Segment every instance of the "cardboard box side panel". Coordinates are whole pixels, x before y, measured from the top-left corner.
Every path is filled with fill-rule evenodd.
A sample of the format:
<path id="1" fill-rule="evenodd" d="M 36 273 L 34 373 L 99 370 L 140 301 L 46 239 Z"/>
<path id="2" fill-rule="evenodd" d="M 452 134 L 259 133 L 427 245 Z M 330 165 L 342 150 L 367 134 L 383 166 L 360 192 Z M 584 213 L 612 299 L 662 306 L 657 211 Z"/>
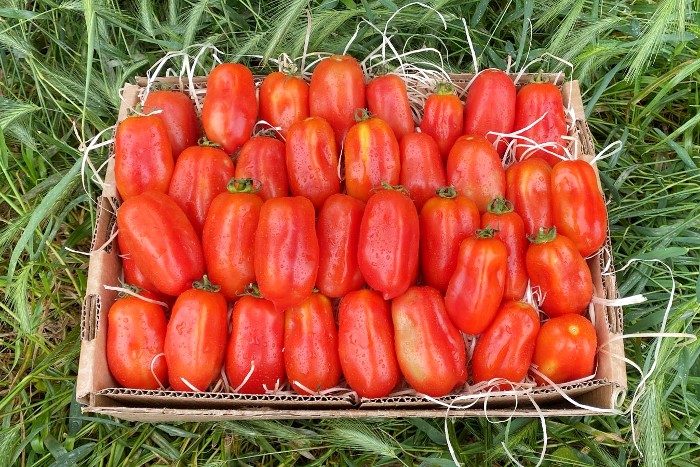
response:
<path id="1" fill-rule="evenodd" d="M 81 348 L 78 375 L 76 386 L 76 396 L 82 403 L 87 395 L 101 389 L 116 384 L 108 370 L 105 351 L 106 343 L 107 312 L 111 304 L 116 299 L 116 293 L 104 288 L 105 284 L 117 285 L 115 279 L 120 276 L 121 265 L 116 244 L 108 249 L 102 247 L 108 242 L 115 225 L 114 221 L 116 207 L 113 198 L 102 197 L 98 203 L 97 224 L 89 266 L 87 289 L 81 322 Z"/>
<path id="2" fill-rule="evenodd" d="M 333 410 L 289 410 L 284 412 L 273 409 L 218 410 L 180 409 L 161 409 L 130 407 L 126 408 L 112 407 L 100 407 L 93 409 L 94 413 L 99 413 L 130 421 L 137 421 L 153 423 L 178 421 L 191 422 L 202 422 L 228 420 L 269 420 L 310 419 L 355 418 L 401 418 L 408 417 L 443 418 L 448 416 L 452 418 L 475 417 L 484 416 L 484 411 L 477 409 L 449 410 L 445 409 L 423 409 L 419 411 L 409 411 L 397 409 L 382 409 L 374 411 L 355 409 Z M 527 409 L 514 412 L 513 409 L 489 410 L 488 417 L 498 417 L 535 418 L 540 416 L 551 417 L 590 416 L 595 412 L 576 408 L 556 408 L 554 409 Z M 607 413 L 601 410 L 601 414 Z"/>

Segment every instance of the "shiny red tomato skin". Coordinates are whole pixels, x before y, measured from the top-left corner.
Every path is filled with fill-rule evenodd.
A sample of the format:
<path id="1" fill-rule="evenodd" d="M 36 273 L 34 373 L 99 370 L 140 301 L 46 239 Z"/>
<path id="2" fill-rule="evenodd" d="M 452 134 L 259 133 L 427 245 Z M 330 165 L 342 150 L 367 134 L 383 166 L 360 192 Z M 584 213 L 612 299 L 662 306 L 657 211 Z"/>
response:
<path id="1" fill-rule="evenodd" d="M 463 195 L 473 200 L 480 212 L 485 212 L 490 202 L 495 198 L 505 196 L 506 180 L 505 172 L 497 152 L 485 137 L 478 135 L 465 135 L 456 140 L 447 160 L 447 183 L 453 186 Z"/>
<path id="2" fill-rule="evenodd" d="M 400 178 L 400 148 L 397 140 L 388 124 L 379 118 L 370 118 L 359 122 L 349 129 L 344 145 L 345 181 L 347 194 L 366 202 L 372 194 L 373 190 L 383 182 L 393 185 L 398 185 Z"/>
<path id="3" fill-rule="evenodd" d="M 437 290 L 430 287 L 414 287 L 410 288 L 402 295 L 393 300 L 391 304 L 396 353 L 401 371 L 408 383 L 417 391 L 432 397 L 441 397 L 462 386 L 467 379 L 467 359 L 464 341 L 459 331 L 451 322 L 446 311 L 442 295 Z"/>
<path id="4" fill-rule="evenodd" d="M 140 289 L 148 291 L 152 293 L 159 294 L 158 289 L 145 277 L 143 273 L 138 267 L 129 249 L 129 245 L 124 239 L 124 235 L 117 235 L 117 239 L 122 263 L 123 279 L 125 284 L 134 286 Z"/>
<path id="5" fill-rule="evenodd" d="M 587 318 L 577 314 L 568 314 L 550 319 L 543 324 L 537 337 L 532 363 L 538 366 L 538 371 L 544 374 L 557 385 L 586 377 L 594 373 L 597 348 L 597 337 L 595 328 Z M 535 379 L 539 385 L 549 384 L 535 373 Z"/>
<path id="6" fill-rule="evenodd" d="M 336 325 L 332 306 L 330 300 L 323 295 L 314 293 L 298 304 L 287 309 L 284 313 L 285 324 L 284 343 L 284 356 L 286 373 L 293 388 L 300 394 L 310 394 L 302 386 L 311 391 L 316 392 L 337 386 L 341 376 L 341 369 L 338 351 L 338 330 Z"/>
<path id="7" fill-rule="evenodd" d="M 232 329 L 229 337 L 226 354 L 225 369 L 228 380 L 232 389 L 239 388 L 238 392 L 244 394 L 265 394 L 265 388 L 272 390 L 276 387 L 280 387 L 285 383 L 284 346 L 284 314 L 277 311 L 272 303 L 264 299 L 251 296 L 243 296 L 234 304 L 231 317 Z M 255 369 L 247 381 L 243 384 L 253 365 Z"/>
<path id="8" fill-rule="evenodd" d="M 338 158 L 333 131 L 330 125 L 324 119 L 317 117 L 310 117 L 292 125 L 288 130 L 286 142 L 286 165 L 290 188 L 292 196 L 303 196 L 310 199 L 316 209 L 320 209 L 326 199 L 331 195 L 340 192 L 340 180 L 338 174 Z"/>
<path id="9" fill-rule="evenodd" d="M 193 391 L 184 380 L 199 391 L 205 391 L 219 376 L 225 358 L 228 333 L 227 306 L 224 296 L 220 293 L 196 289 L 189 289 L 181 294 L 176 300 L 167 329 L 164 350 L 170 376 L 170 382 L 173 389 L 179 391 Z"/>
<path id="10" fill-rule="evenodd" d="M 445 198 L 438 196 L 430 199 L 424 206 L 420 214 L 420 248 L 421 268 L 424 283 L 435 288 L 444 294 L 457 265 L 459 249 L 463 240 L 474 235 L 479 226 L 480 220 L 479 212 L 473 201 L 461 195 L 451 198 Z"/>
<path id="11" fill-rule="evenodd" d="M 456 269 L 448 285 L 445 297 L 445 305 L 450 318 L 457 328 L 466 334 L 475 335 L 480 334 L 485 331 L 494 318 L 503 297 L 507 264 L 507 250 L 503 242 L 495 238 L 476 238 L 472 237 L 464 240 L 460 247 Z"/>
<path id="12" fill-rule="evenodd" d="M 573 241 L 582 256 L 587 257 L 599 250 L 605 242 L 607 235 L 607 214 L 605 202 L 599 188 L 595 171 L 590 164 L 582 160 L 569 160 L 556 164 L 551 171 L 552 195 L 552 209 L 554 224 L 559 232 Z"/>
<path id="13" fill-rule="evenodd" d="M 348 384 L 361 398 L 375 398 L 386 397 L 399 382 L 401 377 L 395 350 L 393 327 L 390 306 L 377 292 L 364 289 L 348 293 L 341 301 L 338 311 L 339 335 L 338 349 L 342 371 Z"/>
<path id="14" fill-rule="evenodd" d="M 371 114 L 385 121 L 392 129 L 398 142 L 406 135 L 414 132 L 415 127 L 409 101 L 405 82 L 402 78 L 394 74 L 386 74 L 372 79 L 367 85 L 366 90 L 366 94 L 368 109 Z"/>
<path id="15" fill-rule="evenodd" d="M 334 55 L 320 61 L 312 73 L 309 89 L 309 103 L 310 115 L 321 117 L 328 121 L 334 131 L 337 145 L 340 148 L 348 131 L 355 123 L 355 110 L 366 107 L 366 94 L 364 77 L 361 67 L 355 58 L 347 55 Z"/>
<path id="16" fill-rule="evenodd" d="M 115 164 L 114 169 L 117 189 L 121 198 L 125 200 L 149 190 L 167 192 L 174 167 L 174 160 L 171 146 L 165 124 L 158 118 L 154 116 L 132 116 L 122 121 L 117 128 L 115 136 Z"/>
<path id="17" fill-rule="evenodd" d="M 263 81 L 259 90 L 259 119 L 266 121 L 276 127 L 280 127 L 279 133 L 285 137 L 290 125 L 309 117 L 309 85 L 301 78 L 280 72 L 271 72 Z"/>
<path id="18" fill-rule="evenodd" d="M 402 294 L 417 280 L 419 252 L 419 219 L 415 206 L 407 195 L 397 190 L 383 189 L 374 194 L 367 202 L 361 224 L 358 248 L 358 261 L 360 269 L 369 286 L 382 293 L 384 299 L 389 300 Z"/>
<path id="19" fill-rule="evenodd" d="M 506 171 L 506 198 L 513 203 L 515 212 L 519 214 L 524 222 L 526 235 L 536 235 L 540 227 L 547 229 L 553 227 L 551 173 L 551 168 L 547 162 L 539 158 L 531 158 L 512 164 Z"/>
<path id="20" fill-rule="evenodd" d="M 107 361 L 111 374 L 119 384 L 127 388 L 140 389 L 159 389 L 162 382 L 164 388 L 168 386 L 168 368 L 165 360 L 162 356 L 167 324 L 164 308 L 160 305 L 154 304 L 133 296 L 126 296 L 115 301 L 110 308 L 108 316 L 106 351 Z M 145 292 L 141 295 L 154 300 L 154 295 Z"/>
<path id="21" fill-rule="evenodd" d="M 274 138 L 266 136 L 254 136 L 243 145 L 236 160 L 235 178 L 250 178 L 260 182 L 261 188 L 257 193 L 264 201 L 271 198 L 289 196 L 289 185 L 286 164 L 286 154 L 285 143 Z"/>
<path id="22" fill-rule="evenodd" d="M 147 114 L 160 110 L 155 116 L 163 121 L 166 127 L 172 150 L 173 157 L 176 161 L 183 149 L 196 145 L 202 134 L 196 112 L 192 101 L 185 93 L 177 91 L 162 90 L 150 92 L 143 104 L 142 113 Z"/>
<path id="23" fill-rule="evenodd" d="M 279 312 L 302 302 L 312 293 L 317 276 L 319 260 L 319 249 L 315 226 L 315 211 L 312 202 L 302 196 L 289 198 L 271 198 L 262 205 L 255 237 L 254 258 L 254 267 L 259 289 L 263 297 L 273 302 Z"/>
<path id="24" fill-rule="evenodd" d="M 590 269 L 572 241 L 558 232 L 553 240 L 542 243 L 531 243 L 526 254 L 526 266 L 531 286 L 540 290 L 545 299 L 539 307 L 551 318 L 570 313 L 581 314 L 586 310 L 592 298 L 593 292 L 593 287 Z"/>
<path id="25" fill-rule="evenodd" d="M 252 72 L 245 66 L 237 63 L 224 63 L 215 67 L 208 77 L 207 86 L 207 93 L 203 104 L 201 117 L 203 128 L 208 139 L 221 145 L 222 149 L 228 154 L 234 154 L 251 136 L 258 114 L 258 106 Z"/>
<path id="26" fill-rule="evenodd" d="M 487 133 L 494 132 L 507 134 L 513 132 L 515 120 L 516 88 L 508 74 L 503 71 L 495 69 L 487 69 L 482 72 L 474 79 L 469 88 L 465 99 L 464 118 L 464 134 L 478 134 L 486 137 L 490 143 L 494 143 L 499 136 Z M 495 149 L 502 158 L 509 142 L 510 138 L 501 138 Z"/>
<path id="27" fill-rule="evenodd" d="M 478 339 L 471 360 L 473 379 L 475 383 L 491 380 L 495 378 L 502 378 L 512 382 L 522 382 L 528 373 L 540 326 L 540 319 L 534 308 L 526 303 L 518 301 L 503 301 L 493 321 Z M 507 390 L 512 388 L 506 384 L 501 384 L 497 387 Z"/>
<path id="28" fill-rule="evenodd" d="M 427 200 L 435 195 L 436 190 L 446 185 L 446 177 L 445 168 L 437 144 L 431 136 L 424 133 L 409 133 L 400 140 L 400 184 L 408 189 L 419 213 Z"/>
<path id="29" fill-rule="evenodd" d="M 560 156 L 565 156 L 566 141 L 562 137 L 567 135 L 567 127 L 561 92 L 554 84 L 546 82 L 533 82 L 522 87 L 517 94 L 515 114 L 515 130 L 520 130 L 528 126 L 544 115 L 544 119 L 519 135 L 530 139 L 539 144 L 548 143 L 547 150 Z M 532 143 L 519 140 L 516 146 L 516 157 L 518 161 L 524 158 L 537 157 L 544 159 L 551 167 L 563 159 L 541 149 L 529 150 L 529 147 Z"/>
<path id="30" fill-rule="evenodd" d="M 124 201 L 117 212 L 117 222 L 119 233 L 127 244 L 138 267 L 149 281 L 161 292 L 167 295 L 176 296 L 190 288 L 192 281 L 202 277 L 205 271 L 203 253 L 199 238 L 187 217 L 174 200 L 164 193 L 153 191 L 149 191 Z"/>
<path id="31" fill-rule="evenodd" d="M 221 287 L 221 292 L 229 302 L 235 302 L 248 284 L 255 281 L 254 255 L 255 235 L 263 202 L 257 194 L 245 193 L 227 193 L 219 194 L 212 202 L 205 221 L 202 236 L 202 243 L 207 272 L 211 281 Z"/>
<path id="32" fill-rule="evenodd" d="M 463 125 L 464 121 L 462 101 L 450 90 L 445 89 L 443 90 L 439 89 L 436 93 L 429 96 L 424 103 L 424 112 L 420 127 L 421 132 L 428 134 L 434 138 L 439 147 L 443 162 L 447 161 L 448 154 L 455 142 L 463 133 Z"/>
<path id="33" fill-rule="evenodd" d="M 487 228 L 487 226 L 496 230 L 494 237 L 502 241 L 507 248 L 507 264 L 503 300 L 520 300 L 524 295 L 527 287 L 528 279 L 525 263 L 525 256 L 528 246 L 523 221 L 517 213 L 512 211 L 499 214 L 490 212 L 483 213 L 481 219 L 481 228 Z"/>
<path id="34" fill-rule="evenodd" d="M 318 215 L 317 224 L 317 235 L 319 246 L 319 266 L 316 285 L 320 292 L 328 297 L 339 298 L 354 290 L 359 289 L 366 283 L 358 265 L 358 248 L 360 227 L 366 203 L 344 194 L 335 194 L 327 198 Z"/>
<path id="35" fill-rule="evenodd" d="M 235 173 L 233 161 L 224 151 L 215 147 L 193 146 L 183 151 L 176 163 L 168 191 L 168 195 L 173 198 L 187 216 L 196 232 L 201 236 L 203 225 L 210 205 L 215 197 L 226 191 L 227 184 Z"/>

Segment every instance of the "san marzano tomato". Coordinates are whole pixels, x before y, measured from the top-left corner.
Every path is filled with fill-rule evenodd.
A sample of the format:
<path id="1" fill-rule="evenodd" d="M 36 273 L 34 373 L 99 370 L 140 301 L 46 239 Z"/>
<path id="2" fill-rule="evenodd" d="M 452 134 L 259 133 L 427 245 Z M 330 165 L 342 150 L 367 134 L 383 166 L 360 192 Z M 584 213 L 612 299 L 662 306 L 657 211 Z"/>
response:
<path id="1" fill-rule="evenodd" d="M 408 383 L 417 391 L 433 397 L 442 397 L 465 383 L 467 376 L 467 361 L 464 341 L 459 331 L 452 323 L 447 315 L 442 296 L 437 290 L 430 287 L 411 287 L 402 295 L 394 299 L 391 306 L 395 335 L 396 352 L 400 368 Z"/>
<path id="2" fill-rule="evenodd" d="M 231 318 L 232 328 L 227 347 L 225 369 L 230 386 L 234 389 L 238 388 L 238 393 L 251 394 L 263 394 L 266 390 L 272 390 L 283 385 L 285 380 L 284 349 L 284 314 L 277 311 L 272 303 L 262 298 L 247 295 L 240 298 L 233 307 Z"/>
<path id="3" fill-rule="evenodd" d="M 554 223 L 558 232 L 566 236 L 573 241 L 582 256 L 588 257 L 602 247 L 607 236 L 607 214 L 605 202 L 598 186 L 598 181 L 594 170 L 588 162 L 581 160 L 570 160 L 560 162 L 554 166 L 551 173 L 552 189 L 552 208 Z"/>
<path id="4" fill-rule="evenodd" d="M 539 291 L 543 301 L 540 307 L 549 317 L 556 317 L 568 313 L 580 314 L 584 312 L 592 299 L 593 287 L 590 269 L 572 241 L 566 237 L 556 232 L 556 227 L 548 231 L 541 229 L 537 236 L 531 239 L 532 243 L 528 248 L 526 255 L 526 267 L 532 288 Z"/>
<path id="5" fill-rule="evenodd" d="M 179 296 L 173 307 L 165 338 L 164 351 L 170 375 L 170 381 L 173 389 L 181 391 L 204 391 L 219 377 L 225 356 L 228 332 L 227 317 L 227 305 L 224 296 L 217 291 L 218 287 L 212 286 L 205 276 L 202 283 L 195 283 L 195 287 L 184 292 Z"/>
<path id="6" fill-rule="evenodd" d="M 537 369 L 555 383 L 560 384 L 589 376 L 593 374 L 597 349 L 597 337 L 595 328 L 587 318 L 576 314 L 567 314 L 549 320 L 543 324 L 537 337 L 532 363 L 537 365 Z M 535 378 L 539 385 L 547 384 L 540 376 L 535 373 Z"/>
<path id="7" fill-rule="evenodd" d="M 402 188 L 386 186 L 371 196 L 367 203 L 361 224 L 358 251 L 358 263 L 364 278 L 371 287 L 380 292 L 385 300 L 391 299 L 405 292 L 416 281 L 418 270 L 419 248 L 419 218 L 414 204 Z"/>
<path id="8" fill-rule="evenodd" d="M 155 116 L 134 116 L 127 118 L 120 123 L 115 134 L 115 161 L 114 170 L 117 189 L 123 201 L 149 190 L 154 190 L 167 193 L 174 167 L 174 160 L 171 146 L 165 124 Z"/>
<path id="9" fill-rule="evenodd" d="M 198 236 L 187 217 L 174 200 L 164 193 L 156 191 L 148 191 L 124 201 L 117 212 L 117 222 L 119 234 L 127 245 L 137 266 L 148 280 L 161 292 L 168 295 L 176 296 L 188 289 L 193 281 L 201 277 L 205 271 L 204 259 L 201 244 Z"/>
<path id="10" fill-rule="evenodd" d="M 401 377 L 395 351 L 393 326 L 389 304 L 376 292 L 365 289 L 348 293 L 342 300 L 338 311 L 339 331 L 339 353 L 342 370 L 348 384 L 360 397 L 371 398 L 386 397 L 398 383 Z"/>
<path id="11" fill-rule="evenodd" d="M 322 295 L 314 293 L 310 295 L 302 302 L 285 310 L 284 358 L 287 376 L 293 388 L 301 394 L 312 394 L 336 386 L 339 382 L 341 375 L 341 368 L 338 352 L 338 332 L 334 317 L 333 310 L 329 299 Z"/>
<path id="12" fill-rule="evenodd" d="M 254 265 L 257 282 L 262 296 L 274 303 L 277 310 L 282 311 L 302 302 L 312 293 L 317 276 L 319 260 L 319 249 L 315 226 L 315 212 L 313 204 L 305 197 L 292 197 L 290 198 L 272 198 L 266 201 L 261 208 L 258 226 L 255 234 Z"/>
<path id="13" fill-rule="evenodd" d="M 478 134 L 484 136 L 493 144 L 499 138 L 495 133 L 508 134 L 513 131 L 515 119 L 516 89 L 512 80 L 504 71 L 496 69 L 488 69 L 481 72 L 475 77 L 470 86 L 465 100 L 464 117 L 464 134 Z M 509 138 L 501 138 L 496 148 L 498 153 L 502 157 L 509 143 Z"/>
<path id="14" fill-rule="evenodd" d="M 505 285 L 505 278 L 507 266 L 507 249 L 503 242 L 493 237 L 494 232 L 490 230 L 478 230 L 475 236 L 464 240 L 460 247 L 456 269 L 450 280 L 445 297 L 445 306 L 452 322 L 465 334 L 477 335 L 485 331 L 495 316 L 503 296 Z"/>
<path id="15" fill-rule="evenodd" d="M 501 305 L 494 320 L 478 339 L 471 360 L 474 382 L 490 381 L 495 378 L 502 378 L 512 382 L 521 382 L 528 373 L 540 327 L 540 321 L 537 312 L 527 303 L 516 301 L 504 301 Z M 506 383 L 499 386 L 506 390 L 511 389 Z"/>
<path id="16" fill-rule="evenodd" d="M 250 138 L 258 113 L 258 104 L 255 93 L 255 87 L 251 71 L 244 65 L 236 63 L 224 63 L 219 65 L 210 73 L 207 83 L 207 92 L 203 105 L 201 118 L 204 130 L 208 139 L 221 145 L 226 154 L 234 154 L 237 149 Z"/>
<path id="17" fill-rule="evenodd" d="M 166 127 L 171 145 L 174 159 L 177 160 L 182 151 L 191 146 L 195 146 L 201 135 L 201 132 L 196 112 L 192 101 L 185 93 L 177 91 L 162 90 L 150 92 L 143 104 L 142 113 L 147 114 L 158 111 L 153 115 L 162 120 Z"/>
<path id="18" fill-rule="evenodd" d="M 110 308 L 108 318 L 106 353 L 109 370 L 118 383 L 127 388 L 142 389 L 156 389 L 168 387 L 168 370 L 166 362 L 162 356 L 167 324 L 163 306 L 132 296 L 126 296 L 115 301 Z M 156 296 L 144 291 L 140 295 L 153 300 Z"/>

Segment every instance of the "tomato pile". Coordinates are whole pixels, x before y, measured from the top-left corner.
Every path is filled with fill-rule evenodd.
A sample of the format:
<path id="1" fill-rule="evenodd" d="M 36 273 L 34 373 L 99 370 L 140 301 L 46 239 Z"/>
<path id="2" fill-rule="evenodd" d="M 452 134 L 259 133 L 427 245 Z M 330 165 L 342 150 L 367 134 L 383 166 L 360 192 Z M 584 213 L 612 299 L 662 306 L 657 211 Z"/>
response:
<path id="1" fill-rule="evenodd" d="M 540 372 L 531 375 L 540 384 L 569 382 L 593 374 L 596 354 L 596 331 L 585 315 L 593 295 L 593 281 L 585 259 L 603 246 L 607 227 L 606 209 L 593 168 L 582 160 L 564 160 L 567 128 L 561 93 L 553 83 L 534 81 L 517 90 L 510 77 L 500 70 L 485 70 L 474 79 L 463 103 L 450 84 L 442 84 L 425 100 L 420 127 L 416 130 L 404 80 L 391 73 L 366 81 L 359 63 L 350 56 L 332 56 L 318 63 L 309 82 L 278 72 L 266 76 L 257 93 L 251 71 L 241 63 L 218 65 L 209 76 L 200 120 L 190 99 L 178 91 L 151 91 L 142 108 L 151 115 L 127 117 L 116 129 L 115 176 L 122 203 L 117 212 L 118 243 L 123 259 L 124 282 L 138 288 L 145 300 L 134 297 L 119 298 L 109 310 L 107 350 L 108 366 L 118 383 L 128 388 L 206 391 L 224 374 L 231 390 L 241 393 L 270 393 L 288 383 L 299 394 L 317 394 L 344 382 L 362 398 L 386 397 L 405 380 L 416 392 L 443 397 L 468 382 L 504 389 L 527 378 L 533 362 Z M 252 135 L 258 118 L 274 125 L 274 132 Z M 528 282 L 541 312 L 525 300 Z M 464 336 L 476 341 L 468 352 Z"/>

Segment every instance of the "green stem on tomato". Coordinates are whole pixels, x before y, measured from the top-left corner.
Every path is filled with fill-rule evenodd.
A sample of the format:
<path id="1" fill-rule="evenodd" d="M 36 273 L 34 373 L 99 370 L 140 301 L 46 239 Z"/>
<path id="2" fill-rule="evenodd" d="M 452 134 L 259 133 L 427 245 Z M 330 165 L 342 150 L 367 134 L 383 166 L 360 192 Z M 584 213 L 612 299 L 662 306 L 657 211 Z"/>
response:
<path id="1" fill-rule="evenodd" d="M 548 229 L 544 227 L 540 227 L 538 231 L 535 235 L 528 235 L 527 237 L 530 242 L 536 244 L 547 243 L 553 241 L 556 237 L 556 227 L 552 226 L 552 227 Z"/>
<path id="2" fill-rule="evenodd" d="M 363 108 L 356 108 L 354 112 L 354 118 L 357 123 L 367 120 L 371 118 L 371 115 L 367 109 Z"/>
<path id="3" fill-rule="evenodd" d="M 491 227 L 489 223 L 482 229 L 477 229 L 475 233 L 475 238 L 478 239 L 484 239 L 493 238 L 498 230 Z"/>
<path id="4" fill-rule="evenodd" d="M 455 189 L 453 185 L 449 185 L 451 186 L 444 186 L 440 188 L 435 191 L 436 195 L 442 198 L 450 199 L 454 198 L 458 195 L 458 191 Z"/>
<path id="5" fill-rule="evenodd" d="M 227 185 L 227 191 L 233 194 L 238 193 L 249 193 L 254 194 L 258 192 L 262 189 L 262 183 L 260 180 L 249 178 L 232 178 Z"/>
<path id="6" fill-rule="evenodd" d="M 490 202 L 487 208 L 487 212 L 499 215 L 508 213 L 513 212 L 514 208 L 512 203 L 508 200 L 503 197 L 499 196 Z"/>
<path id="7" fill-rule="evenodd" d="M 220 286 L 212 283 L 211 282 L 206 274 L 202 278 L 202 280 L 193 282 L 193 288 L 196 289 L 205 291 L 210 292 L 217 292 L 220 290 Z"/>

